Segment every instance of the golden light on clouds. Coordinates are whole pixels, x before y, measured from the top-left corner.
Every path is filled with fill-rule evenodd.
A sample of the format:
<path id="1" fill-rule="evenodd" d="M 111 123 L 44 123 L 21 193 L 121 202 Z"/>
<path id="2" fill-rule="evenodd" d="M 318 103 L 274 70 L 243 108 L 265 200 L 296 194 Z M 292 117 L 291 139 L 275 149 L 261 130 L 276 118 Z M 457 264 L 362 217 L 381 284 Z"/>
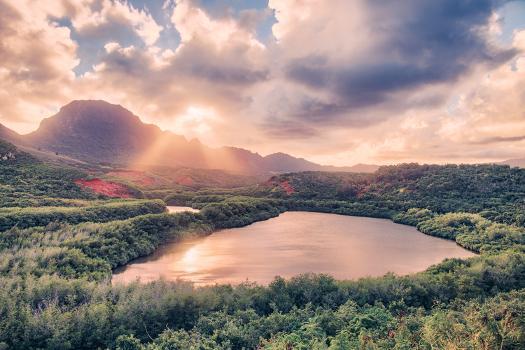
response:
<path id="1" fill-rule="evenodd" d="M 213 130 L 213 124 L 217 123 L 221 120 L 216 113 L 213 108 L 209 108 L 197 106 L 190 106 L 186 109 L 185 113 L 176 117 L 171 130 L 182 135 L 184 135 L 188 138 L 200 138 L 208 136 Z"/>
<path id="2" fill-rule="evenodd" d="M 225 2 L 224 7 L 188 0 L 149 2 L 118 0 L 52 1 L 0 0 L 0 58 L 0 123 L 24 133 L 36 129 L 40 120 L 57 112 L 60 107 L 76 99 L 102 99 L 124 106 L 147 122 L 208 145 L 242 147 L 265 154 L 282 151 L 325 164 L 386 163 L 409 161 L 431 162 L 492 161 L 518 157 L 523 154 L 525 83 L 525 5 L 514 2 L 511 11 L 485 2 L 469 2 L 459 11 L 457 2 L 394 2 L 298 0 L 270 1 L 262 6 L 252 8 L 241 2 Z M 161 140 L 148 151 L 149 156 L 162 155 L 166 140 Z M 239 163 L 225 154 L 225 161 Z"/>

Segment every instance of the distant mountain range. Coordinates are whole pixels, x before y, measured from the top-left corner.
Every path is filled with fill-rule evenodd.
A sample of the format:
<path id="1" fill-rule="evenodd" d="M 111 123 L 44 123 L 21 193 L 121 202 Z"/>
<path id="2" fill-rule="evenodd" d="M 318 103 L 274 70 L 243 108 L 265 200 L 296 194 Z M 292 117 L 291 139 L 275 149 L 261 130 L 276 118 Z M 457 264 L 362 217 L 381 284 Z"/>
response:
<path id="1" fill-rule="evenodd" d="M 362 164 L 349 167 L 324 166 L 283 153 L 276 153 L 264 157 L 256 153 L 240 148 L 231 147 L 211 148 L 196 140 L 189 141 L 184 137 L 167 131 L 163 131 L 155 125 L 143 123 L 140 118 L 121 106 L 98 100 L 74 101 L 61 108 L 57 114 L 43 120 L 37 130 L 27 135 L 20 135 L 0 124 L 0 137 L 21 146 L 32 148 L 41 152 L 53 152 L 87 162 L 121 164 L 138 166 L 151 165 L 181 166 L 208 169 L 220 169 L 243 174 L 261 174 L 306 171 L 374 172 L 379 166 Z"/>
<path id="2" fill-rule="evenodd" d="M 501 164 L 508 165 L 512 167 L 516 167 L 525 168 L 525 158 L 519 158 L 517 159 L 511 159 L 498 163 Z"/>

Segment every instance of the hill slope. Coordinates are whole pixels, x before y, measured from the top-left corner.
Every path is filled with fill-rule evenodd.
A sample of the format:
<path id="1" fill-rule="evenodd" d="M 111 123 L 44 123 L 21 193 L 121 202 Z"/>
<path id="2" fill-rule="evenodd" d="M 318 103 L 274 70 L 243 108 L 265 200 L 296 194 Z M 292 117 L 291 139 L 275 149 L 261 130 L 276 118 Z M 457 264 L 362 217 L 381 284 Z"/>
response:
<path id="1" fill-rule="evenodd" d="M 269 189 L 272 197 L 310 201 L 316 205 L 322 206 L 324 201 L 331 200 L 381 204 L 383 213 L 389 209 L 404 210 L 411 208 L 425 208 L 441 213 L 464 211 L 481 213 L 490 219 L 514 224 L 525 225 L 525 217 L 523 213 L 525 209 L 525 170 L 506 166 L 489 164 L 481 165 L 433 165 L 401 164 L 394 166 L 384 166 L 372 174 L 329 173 L 325 172 L 305 172 L 276 175 L 264 184 Z M 398 203 L 392 208 L 392 203 Z"/>
<path id="2" fill-rule="evenodd" d="M 20 142 L 21 140 L 21 136 L 12 130 L 8 128 L 1 124 L 0 125 L 0 139 L 2 139 L 11 142 Z"/>
<path id="3" fill-rule="evenodd" d="M 500 163 L 498 164 L 507 165 L 508 165 L 512 167 L 516 167 L 525 168 L 525 158 L 519 158 L 515 159 L 510 159 Z"/>
<path id="4" fill-rule="evenodd" d="M 38 129 L 24 137 L 27 143 L 35 147 L 69 155 L 83 160 L 92 161 L 115 162 L 126 162 L 130 160 L 138 153 L 145 149 L 162 135 L 162 131 L 156 126 L 142 123 L 139 118 L 123 107 L 102 101 L 74 101 L 60 109 L 57 114 L 42 121 Z M 183 138 L 170 134 L 172 143 L 187 141 Z"/>
<path id="5" fill-rule="evenodd" d="M 33 206 L 46 205 L 59 203 L 63 200 L 56 198 L 95 198 L 89 193 L 81 190 L 81 188 L 74 184 L 74 180 L 85 177 L 84 173 L 74 168 L 46 163 L 19 149 L 10 143 L 0 140 L 0 207 L 11 206 Z"/>
<path id="6" fill-rule="evenodd" d="M 349 167 L 340 167 L 321 165 L 314 163 L 302 158 L 297 158 L 287 154 L 279 152 L 264 157 L 264 163 L 266 168 L 276 172 L 286 172 L 309 171 L 322 171 L 345 172 L 375 172 L 380 166 L 364 164 L 359 164 Z"/>

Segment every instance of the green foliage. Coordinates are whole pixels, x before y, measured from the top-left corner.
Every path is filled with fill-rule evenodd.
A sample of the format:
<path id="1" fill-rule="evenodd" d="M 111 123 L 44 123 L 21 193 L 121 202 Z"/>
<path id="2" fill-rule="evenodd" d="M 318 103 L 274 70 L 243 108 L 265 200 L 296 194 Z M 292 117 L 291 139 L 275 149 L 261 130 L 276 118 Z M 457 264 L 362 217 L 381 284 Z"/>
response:
<path id="1" fill-rule="evenodd" d="M 486 219 L 479 214 L 465 213 L 449 213 L 441 215 L 432 212 L 427 209 L 418 209 L 414 208 L 394 216 L 394 221 L 408 224 L 416 226 L 419 231 L 430 235 L 444 238 L 454 240 L 460 245 L 475 252 L 492 253 L 503 251 L 507 249 L 512 249 L 521 251 L 525 251 L 525 227 L 495 223 Z"/>
<path id="2" fill-rule="evenodd" d="M 425 208 L 437 213 L 458 212 L 479 213 L 490 220 L 508 224 L 525 225 L 525 169 L 494 165 L 448 165 L 444 166 L 432 165 L 402 164 L 403 165 L 381 167 L 376 173 L 370 174 L 307 172 L 286 174 L 273 177 L 268 184 L 267 192 L 270 196 L 295 200 L 312 200 L 318 206 L 324 202 L 335 201 L 344 201 L 376 206 L 396 212 L 401 212 L 413 208 Z M 289 196 L 282 188 L 282 183 L 286 183 L 294 190 Z"/>
<path id="3" fill-rule="evenodd" d="M 116 345 L 116 349 L 119 350 L 139 350 L 143 349 L 143 348 L 140 341 L 132 335 L 122 335 L 117 338 Z"/>
<path id="4" fill-rule="evenodd" d="M 204 189 L 196 191 L 170 191 L 167 193 L 160 191 L 159 194 L 165 195 L 157 198 L 162 198 L 169 205 L 177 205 L 190 206 L 196 208 L 201 208 L 210 203 L 218 203 L 230 199 L 235 200 L 244 197 L 257 198 L 266 197 L 267 193 L 266 188 L 255 186 L 257 187 L 244 187 L 232 189 Z"/>
<path id="5" fill-rule="evenodd" d="M 11 163 L 0 163 L 0 216 L 0 349 L 120 349 L 124 350 L 215 349 L 525 349 L 525 171 L 498 166 L 419 166 L 412 164 L 382 168 L 375 174 L 302 173 L 279 175 L 263 185 L 227 190 L 157 188 L 145 193 L 148 198 L 164 198 L 169 204 L 186 205 L 201 209 L 200 213 L 167 214 L 163 201 L 96 201 L 94 196 L 67 185 L 82 174 L 73 169 L 49 166 L 21 152 Z M 416 227 L 423 233 L 452 240 L 481 255 L 467 260 L 449 259 L 420 273 L 406 276 L 387 275 L 379 278 L 366 278 L 355 281 L 338 281 L 328 275 L 301 275 L 289 279 L 277 278 L 267 286 L 251 284 L 213 286 L 196 288 L 189 283 L 157 281 L 145 284 L 110 285 L 111 270 L 138 257 L 148 255 L 164 242 L 209 234 L 215 229 L 241 226 L 276 216 L 286 210 L 305 210 L 386 218 Z"/>
<path id="6" fill-rule="evenodd" d="M 402 212 L 397 214 L 392 217 L 392 220 L 395 222 L 413 226 L 415 226 L 419 223 L 426 220 L 432 219 L 434 215 L 429 209 L 413 208 L 409 208 L 406 212 Z"/>
<path id="7" fill-rule="evenodd" d="M 233 174 L 226 171 L 215 169 L 205 169 L 178 167 L 177 168 L 169 167 L 154 167 L 148 170 L 154 176 L 158 178 L 163 183 L 159 187 L 171 190 L 177 188 L 189 190 L 195 190 L 211 188 L 212 189 L 230 189 L 253 185 L 257 183 L 257 179 L 251 176 Z"/>
<path id="8" fill-rule="evenodd" d="M 202 336 L 198 333 L 181 330 L 178 331 L 168 330 L 161 334 L 158 338 L 156 338 L 152 344 L 148 345 L 145 349 L 150 350 L 170 350 L 174 349 L 201 350 L 207 350 L 228 349 L 225 347 L 221 346 L 211 339 L 207 337 Z"/>
<path id="9" fill-rule="evenodd" d="M 138 257 L 150 254 L 162 243 L 168 240 L 177 240 L 187 237 L 200 234 L 210 234 L 212 227 L 191 213 L 173 214 L 155 214 L 143 215 L 121 221 L 113 221 L 108 223 L 71 225 L 52 225 L 45 228 L 35 228 L 24 230 L 17 229 L 6 232 L 0 239 L 0 248 L 4 248 L 0 258 L 0 274 L 9 276 L 22 275 L 42 276 L 46 274 L 53 274 L 68 278 L 84 278 L 92 280 L 101 280 L 109 277 L 112 269 L 122 265 Z"/>
<path id="10" fill-rule="evenodd" d="M 95 222 L 105 222 L 115 220 L 119 220 L 149 213 L 161 213 L 165 211 L 165 203 L 157 199 L 157 201 L 114 201 L 102 204 L 96 203 L 95 205 L 82 207 L 49 207 L 27 208 L 0 208 L 0 232 L 13 227 L 24 228 L 39 226 L 43 226 L 56 221 L 70 223 L 74 224 L 88 221 Z"/>
<path id="11" fill-rule="evenodd" d="M 460 267 L 455 272 L 456 282 L 450 288 L 432 274 L 425 273 L 416 277 L 395 277 L 343 282 L 338 282 L 324 276 L 301 276 L 288 281 L 278 280 L 267 287 L 249 285 L 208 287 L 196 289 L 186 283 L 169 283 L 160 281 L 143 285 L 113 286 L 46 276 L 35 279 L 0 279 L 0 330 L 0 340 L 14 349 L 39 348 L 54 349 L 59 344 L 66 349 L 120 348 L 129 349 L 235 349 L 251 348 L 284 349 L 290 348 L 347 349 L 363 348 L 382 349 L 446 348 L 461 344 L 470 349 L 488 348 L 521 349 L 525 343 L 524 333 L 525 292 L 521 283 L 508 288 L 522 288 L 520 291 L 495 290 L 483 283 L 488 266 L 479 272 L 477 266 Z M 273 302 L 279 300 L 289 300 L 292 306 L 287 312 L 275 309 Z M 507 277 L 503 264 L 509 261 L 502 261 L 497 269 L 491 268 L 491 273 L 502 278 Z M 323 292 L 311 294 L 321 285 L 330 290 L 331 299 L 322 296 Z M 472 290 L 472 295 L 452 298 L 451 288 L 457 296 L 465 288 Z M 429 295 L 436 298 L 429 306 L 421 306 Z M 369 294 L 378 296 L 372 304 L 365 302 L 374 297 Z"/>
<path id="12" fill-rule="evenodd" d="M 504 293 L 484 303 L 472 301 L 457 309 L 445 310 L 438 310 L 424 319 L 422 333 L 423 340 L 433 348 L 445 349 L 450 348 L 481 349 L 520 349 L 525 347 L 525 291 Z"/>
<path id="13" fill-rule="evenodd" d="M 362 216 L 380 218 L 392 218 L 397 212 L 381 203 L 355 202 L 335 200 L 303 200 L 283 199 L 281 203 L 289 210 L 298 211 L 308 211 L 330 213 L 344 215 Z"/>
<path id="14" fill-rule="evenodd" d="M 52 165 L 40 161 L 29 154 L 18 150 L 13 145 L 0 141 L 0 149 L 11 151 L 15 154 L 15 159 L 0 161 L 0 207 L 11 206 L 22 206 L 43 205 L 51 198 L 75 198 L 94 199 L 95 195 L 82 191 L 74 182 L 74 180 L 85 177 L 84 173 L 80 171 L 69 167 Z"/>
<path id="15" fill-rule="evenodd" d="M 222 228 L 241 227 L 257 221 L 265 220 L 279 215 L 285 208 L 279 205 L 279 201 L 263 199 L 258 199 L 243 197 L 233 197 L 218 203 L 213 203 L 205 205 L 201 211 L 202 215 L 209 221 L 213 223 L 215 227 Z"/>

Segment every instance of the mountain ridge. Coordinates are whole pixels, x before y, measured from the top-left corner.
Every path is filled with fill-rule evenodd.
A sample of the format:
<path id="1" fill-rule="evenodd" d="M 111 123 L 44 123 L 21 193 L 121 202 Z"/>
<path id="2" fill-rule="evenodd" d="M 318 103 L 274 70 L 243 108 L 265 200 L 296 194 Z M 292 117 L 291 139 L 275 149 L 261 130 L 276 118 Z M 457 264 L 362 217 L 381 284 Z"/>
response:
<path id="1" fill-rule="evenodd" d="M 512 167 L 516 167 L 525 168 L 525 158 L 512 158 L 514 159 L 509 159 L 502 162 L 500 162 L 497 164 L 508 165 Z"/>
<path id="2" fill-rule="evenodd" d="M 329 171 L 372 172 L 379 167 L 372 165 L 359 165 L 348 167 L 325 166 L 281 152 L 274 153 L 266 156 L 241 148 L 228 146 L 217 148 L 209 147 L 196 139 L 188 140 L 183 136 L 167 131 L 163 131 L 157 125 L 144 123 L 139 117 L 120 105 L 112 104 L 102 100 L 75 100 L 60 108 L 59 112 L 42 120 L 37 130 L 25 135 L 20 135 L 0 124 L 0 137 L 14 143 L 69 156 L 84 161 L 96 163 L 104 162 L 120 164 L 186 166 L 194 168 L 221 169 L 237 173 L 251 174 L 278 173 L 300 171 Z"/>
<path id="3" fill-rule="evenodd" d="M 0 138 L 8 141 L 12 142 L 15 140 L 20 141 L 21 135 L 1 124 L 0 125 Z"/>

